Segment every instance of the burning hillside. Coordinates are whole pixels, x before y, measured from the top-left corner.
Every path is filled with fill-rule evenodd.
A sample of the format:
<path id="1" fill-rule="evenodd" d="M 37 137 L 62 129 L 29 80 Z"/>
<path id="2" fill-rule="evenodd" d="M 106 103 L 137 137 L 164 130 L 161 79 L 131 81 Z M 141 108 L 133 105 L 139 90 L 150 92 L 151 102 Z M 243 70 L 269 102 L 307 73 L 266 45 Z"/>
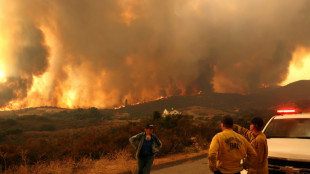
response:
<path id="1" fill-rule="evenodd" d="M 296 49 L 310 47 L 308 32 L 310 28 L 310 3 L 306 0 L 291 1 L 287 0 L 276 0 L 271 2 L 266 0 L 256 0 L 250 1 L 234 0 L 223 3 L 219 1 L 205 0 L 122 0 L 100 1 L 71 0 L 67 1 L 57 0 L 50 1 L 32 0 L 28 1 L 20 0 L 0 0 L 0 108 L 11 109 L 46 105 L 71 108 L 92 106 L 100 108 L 110 108 L 122 105 L 126 99 L 129 104 L 153 100 L 162 96 L 163 97 L 215 92 L 225 92 L 248 93 L 262 86 L 276 86 L 286 79 L 292 56 Z"/>

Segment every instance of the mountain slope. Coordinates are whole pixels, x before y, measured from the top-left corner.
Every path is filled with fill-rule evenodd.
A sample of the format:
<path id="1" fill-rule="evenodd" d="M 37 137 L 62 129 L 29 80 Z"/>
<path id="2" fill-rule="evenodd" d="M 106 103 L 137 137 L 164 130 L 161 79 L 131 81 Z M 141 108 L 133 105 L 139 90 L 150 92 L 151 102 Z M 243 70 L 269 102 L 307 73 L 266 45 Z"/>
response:
<path id="1" fill-rule="evenodd" d="M 177 96 L 166 98 L 137 105 L 128 106 L 119 110 L 120 111 L 130 112 L 137 111 L 146 113 L 150 113 L 156 110 L 161 111 L 172 108 L 179 109 L 191 106 L 199 106 L 219 109 L 227 111 L 232 111 L 238 108 L 267 108 L 275 106 L 284 105 L 304 100 L 310 100 L 310 80 L 302 80 L 287 85 L 282 87 L 276 87 L 263 89 L 256 93 L 251 94 L 247 95 L 234 94 L 220 93 L 215 93 L 205 94 L 193 96 Z"/>

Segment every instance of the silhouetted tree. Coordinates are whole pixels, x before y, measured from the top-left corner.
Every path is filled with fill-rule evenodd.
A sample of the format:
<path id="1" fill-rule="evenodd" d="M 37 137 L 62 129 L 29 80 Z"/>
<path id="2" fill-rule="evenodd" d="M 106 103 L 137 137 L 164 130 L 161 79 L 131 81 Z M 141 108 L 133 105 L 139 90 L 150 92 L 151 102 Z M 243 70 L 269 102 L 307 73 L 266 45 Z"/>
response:
<path id="1" fill-rule="evenodd" d="M 155 121 L 160 119 L 161 117 L 161 113 L 158 111 L 154 111 L 153 114 L 153 120 Z"/>

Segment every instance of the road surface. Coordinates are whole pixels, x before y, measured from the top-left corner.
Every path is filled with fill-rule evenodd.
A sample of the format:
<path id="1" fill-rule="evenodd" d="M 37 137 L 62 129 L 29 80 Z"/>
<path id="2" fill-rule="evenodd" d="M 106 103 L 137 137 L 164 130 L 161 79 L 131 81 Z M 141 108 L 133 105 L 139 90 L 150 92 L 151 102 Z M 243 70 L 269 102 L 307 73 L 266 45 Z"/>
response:
<path id="1" fill-rule="evenodd" d="M 189 161 L 185 163 L 174 166 L 169 167 L 157 170 L 155 170 L 151 171 L 151 174 L 214 174 L 209 170 L 208 166 L 208 162 L 206 157 L 202 159 L 191 161 Z M 244 172 L 243 170 L 242 174 L 246 174 L 245 170 Z"/>
<path id="2" fill-rule="evenodd" d="M 203 158 L 203 159 L 193 161 L 189 161 L 185 163 L 178 165 L 161 169 L 151 171 L 151 174 L 212 174 L 208 168 L 207 162 L 207 158 Z"/>

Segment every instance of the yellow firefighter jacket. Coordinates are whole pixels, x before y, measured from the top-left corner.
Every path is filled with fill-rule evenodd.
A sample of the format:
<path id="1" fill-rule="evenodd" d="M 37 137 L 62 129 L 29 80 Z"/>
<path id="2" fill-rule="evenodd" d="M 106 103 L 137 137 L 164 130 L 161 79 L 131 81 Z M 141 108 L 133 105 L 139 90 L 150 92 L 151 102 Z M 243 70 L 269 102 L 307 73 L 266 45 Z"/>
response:
<path id="1" fill-rule="evenodd" d="M 243 165 L 244 159 L 248 165 L 252 165 L 256 158 L 256 152 L 248 141 L 241 135 L 235 132 L 231 129 L 226 129 L 221 132 L 215 135 L 212 140 L 210 146 L 208 158 L 209 162 L 209 169 L 213 172 L 219 170 L 224 174 L 233 173 L 237 173 L 243 169 Z"/>
<path id="2" fill-rule="evenodd" d="M 268 154 L 268 149 L 267 142 L 265 134 L 261 132 L 261 131 L 256 134 L 253 133 L 249 130 L 238 125 L 234 124 L 233 129 L 235 131 L 239 133 L 248 139 L 255 150 L 257 154 L 257 158 L 255 162 L 256 165 L 251 168 L 249 168 L 248 174 L 268 174 L 268 158 L 267 160 Z"/>

